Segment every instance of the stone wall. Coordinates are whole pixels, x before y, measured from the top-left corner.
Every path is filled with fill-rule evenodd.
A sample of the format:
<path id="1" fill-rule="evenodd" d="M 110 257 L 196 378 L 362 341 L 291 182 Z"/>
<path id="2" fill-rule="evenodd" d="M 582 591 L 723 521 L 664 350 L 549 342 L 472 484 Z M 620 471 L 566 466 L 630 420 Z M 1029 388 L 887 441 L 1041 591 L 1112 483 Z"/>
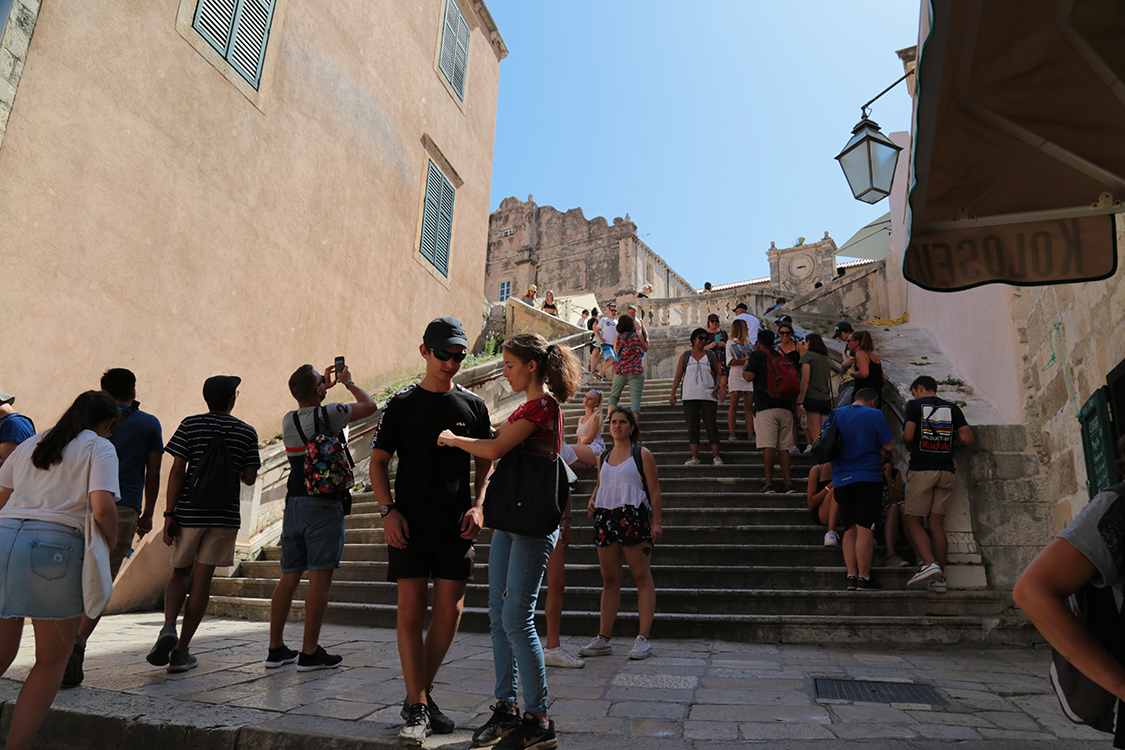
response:
<path id="1" fill-rule="evenodd" d="M 627 216 L 615 218 L 611 225 L 603 216 L 587 220 L 580 207 L 562 213 L 551 206 L 538 206 L 529 198 L 528 202 L 508 197 L 491 216 L 484 290 L 485 298 L 499 300 L 501 283 L 510 283 L 510 296 L 522 297 L 530 284 L 537 284 L 539 300 L 550 290 L 557 296 L 593 293 L 601 308 L 608 300 L 634 296 L 646 282 L 654 285 L 653 297 L 680 296 L 693 293 L 692 287 L 637 237 L 637 227 Z"/>
<path id="2" fill-rule="evenodd" d="M 0 40 L 0 146 L 2 146 L 10 114 L 14 105 L 14 101 L 40 9 L 40 0 L 14 0 L 8 18 L 0 20 L 0 32 L 4 36 Z"/>
<path id="3" fill-rule="evenodd" d="M 800 311 L 820 314 L 830 319 L 871 320 L 889 317 L 886 283 L 886 258 L 870 265 L 848 270 L 844 275 L 833 279 L 821 287 L 791 300 L 784 306 L 784 310 L 795 312 Z"/>
<path id="4" fill-rule="evenodd" d="M 542 311 L 531 307 L 513 297 L 508 299 L 505 304 L 506 315 L 505 338 L 524 333 L 538 333 L 545 337 L 548 341 L 552 341 L 588 331 Z"/>

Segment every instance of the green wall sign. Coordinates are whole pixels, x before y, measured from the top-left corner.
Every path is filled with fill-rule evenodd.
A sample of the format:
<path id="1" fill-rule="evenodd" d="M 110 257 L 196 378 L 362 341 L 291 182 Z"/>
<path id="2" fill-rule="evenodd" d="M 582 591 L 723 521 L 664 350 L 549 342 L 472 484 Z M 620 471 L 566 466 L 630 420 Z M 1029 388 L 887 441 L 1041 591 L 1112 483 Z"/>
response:
<path id="1" fill-rule="evenodd" d="M 1117 477 L 1114 465 L 1115 458 L 1113 433 L 1108 402 L 1108 388 L 1103 386 L 1093 393 L 1077 415 L 1080 422 L 1087 475 L 1089 496 L 1092 498 L 1097 494 L 1117 482 Z"/>

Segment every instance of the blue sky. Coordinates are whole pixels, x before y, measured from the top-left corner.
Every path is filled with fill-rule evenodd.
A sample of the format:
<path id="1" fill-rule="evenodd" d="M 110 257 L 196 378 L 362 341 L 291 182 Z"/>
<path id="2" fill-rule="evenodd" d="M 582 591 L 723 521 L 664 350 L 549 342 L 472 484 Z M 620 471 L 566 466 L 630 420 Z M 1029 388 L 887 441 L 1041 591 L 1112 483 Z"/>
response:
<path id="1" fill-rule="evenodd" d="M 762 0 L 697 0 L 692 4 L 667 0 L 570 0 L 486 0 L 511 53 L 501 64 L 491 208 L 510 194 L 564 210 L 581 206 L 587 218 L 631 215 L 641 239 L 697 287 L 769 275 L 765 252 L 772 240 L 780 247 L 793 246 L 798 236 L 817 241 L 827 230 L 838 244 L 887 211 L 887 201 L 871 206 L 854 200 L 835 158 L 859 119 L 859 107 L 903 74 L 896 50 L 917 44 L 919 4 L 916 0 L 769 2 Z M 872 117 L 886 133 L 910 129 L 911 109 L 905 81 L 874 104 Z"/>

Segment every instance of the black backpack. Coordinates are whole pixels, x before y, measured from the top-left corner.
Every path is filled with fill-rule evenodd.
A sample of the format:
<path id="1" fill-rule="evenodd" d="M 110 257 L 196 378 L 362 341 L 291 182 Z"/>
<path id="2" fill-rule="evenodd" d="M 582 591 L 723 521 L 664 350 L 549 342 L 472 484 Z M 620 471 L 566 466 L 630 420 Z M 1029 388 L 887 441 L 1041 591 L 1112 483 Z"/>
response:
<path id="1" fill-rule="evenodd" d="M 816 463 L 828 463 L 835 459 L 843 448 L 843 436 L 836 422 L 836 414 L 838 410 L 833 410 L 823 425 L 821 433 L 811 447 L 810 454 Z"/>
<path id="2" fill-rule="evenodd" d="M 196 508 L 212 510 L 220 510 L 238 502 L 240 495 L 237 473 L 231 460 L 229 449 L 223 434 L 214 437 L 194 466 L 189 483 L 189 494 L 191 505 Z"/>
<path id="3" fill-rule="evenodd" d="M 1125 708 L 1114 695 L 1089 679 L 1053 648 L 1050 678 L 1064 713 L 1075 723 L 1084 724 L 1100 731 L 1114 734 L 1114 748 L 1125 748 Z M 1082 624 L 1097 642 L 1101 645 L 1120 663 L 1125 664 L 1125 611 L 1119 611 L 1112 586 L 1097 587 L 1088 582 L 1071 597 L 1071 607 Z M 1125 495 L 1125 482 L 1106 489 L 1119 495 Z"/>

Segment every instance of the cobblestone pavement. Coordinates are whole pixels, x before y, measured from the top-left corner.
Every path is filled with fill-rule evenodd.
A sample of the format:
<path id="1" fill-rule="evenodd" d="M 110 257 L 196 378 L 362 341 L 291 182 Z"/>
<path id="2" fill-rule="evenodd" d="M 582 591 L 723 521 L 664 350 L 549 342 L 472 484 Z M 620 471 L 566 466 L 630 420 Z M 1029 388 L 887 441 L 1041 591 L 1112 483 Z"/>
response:
<path id="1" fill-rule="evenodd" d="M 1072 724 L 1062 715 L 1047 679 L 1048 653 L 1040 650 L 893 649 L 744 644 L 702 640 L 654 641 L 655 655 L 646 661 L 630 662 L 625 656 L 632 639 L 616 639 L 614 656 L 589 659 L 583 670 L 548 669 L 548 681 L 561 747 L 669 748 L 724 747 L 756 741 L 775 747 L 832 746 L 925 747 L 967 741 L 967 746 L 1023 747 L 1027 741 L 1067 740 L 1067 747 L 1109 747 L 1106 736 Z M 68 732 L 93 715 L 104 721 L 117 717 L 125 727 L 144 721 L 165 729 L 184 724 L 208 731 L 242 731 L 249 727 L 273 733 L 310 733 L 359 740 L 352 747 L 394 747 L 404 693 L 393 630 L 325 625 L 321 644 L 345 658 L 340 669 L 298 673 L 294 665 L 265 670 L 267 626 L 263 623 L 224 619 L 206 619 L 192 645 L 201 665 L 187 674 L 170 675 L 143 660 L 162 623 L 158 613 L 105 617 L 87 649 L 85 681 L 80 688 L 61 691 L 43 732 Z M 484 634 L 460 634 L 441 672 L 433 695 L 459 727 L 476 727 L 487 717 L 493 680 L 490 641 Z M 917 683 L 933 687 L 942 704 L 881 703 L 817 699 L 817 678 Z M 18 659 L 0 684 L 0 699 L 11 703 L 32 659 L 32 638 L 28 627 Z M 425 747 L 467 747 L 470 731 L 460 729 L 453 735 L 430 738 Z M 299 645 L 300 625 L 288 626 L 289 645 Z M 571 637 L 566 644 L 574 652 L 587 638 Z"/>

